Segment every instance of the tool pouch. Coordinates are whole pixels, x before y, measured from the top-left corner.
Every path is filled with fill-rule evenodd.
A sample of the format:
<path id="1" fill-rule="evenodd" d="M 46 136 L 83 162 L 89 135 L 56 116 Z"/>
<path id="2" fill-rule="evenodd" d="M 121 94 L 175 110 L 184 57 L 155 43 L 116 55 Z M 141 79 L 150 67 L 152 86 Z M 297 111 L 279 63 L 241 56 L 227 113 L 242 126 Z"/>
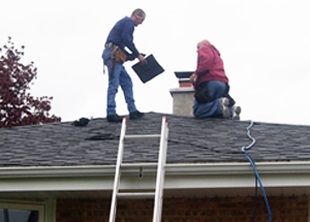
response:
<path id="1" fill-rule="evenodd" d="M 112 55 L 112 57 L 115 58 L 115 61 L 122 64 L 125 62 L 127 57 L 125 53 L 118 47 L 117 47 L 113 50 Z"/>
<path id="2" fill-rule="evenodd" d="M 209 96 L 208 91 L 207 84 L 209 82 L 205 82 L 200 84 L 199 84 L 196 90 L 195 91 L 194 98 L 195 96 L 196 101 L 200 104 L 206 103 L 211 101 L 211 97 Z"/>

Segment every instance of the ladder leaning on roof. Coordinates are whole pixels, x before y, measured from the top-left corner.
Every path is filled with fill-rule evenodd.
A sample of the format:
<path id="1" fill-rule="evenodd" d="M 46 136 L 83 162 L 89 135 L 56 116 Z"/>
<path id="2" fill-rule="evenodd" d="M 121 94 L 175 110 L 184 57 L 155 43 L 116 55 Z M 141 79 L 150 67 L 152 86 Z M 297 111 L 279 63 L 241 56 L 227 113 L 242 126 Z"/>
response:
<path id="1" fill-rule="evenodd" d="M 165 116 L 162 117 L 161 134 L 135 135 L 126 135 L 126 118 L 123 118 L 121 131 L 119 140 L 119 144 L 117 160 L 115 174 L 114 183 L 111 202 L 110 211 L 109 222 L 115 222 L 117 207 L 117 198 L 145 198 L 151 197 L 154 198 L 153 222 L 161 222 L 162 207 L 163 197 L 163 192 L 165 173 L 166 155 L 167 151 L 168 135 L 168 123 Z M 123 164 L 124 142 L 126 140 L 137 140 L 142 138 L 142 140 L 149 139 L 159 139 L 159 149 L 158 158 L 156 179 L 155 192 L 120 192 L 119 186 L 120 186 L 121 169 L 127 166 L 134 165 L 134 163 L 127 164 Z"/>

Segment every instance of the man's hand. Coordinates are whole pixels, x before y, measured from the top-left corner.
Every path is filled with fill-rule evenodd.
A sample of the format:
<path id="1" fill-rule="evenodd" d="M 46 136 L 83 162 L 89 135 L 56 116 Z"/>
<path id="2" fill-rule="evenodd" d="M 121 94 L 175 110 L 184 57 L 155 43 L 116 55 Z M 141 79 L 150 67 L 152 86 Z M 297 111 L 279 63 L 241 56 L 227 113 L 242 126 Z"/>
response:
<path id="1" fill-rule="evenodd" d="M 193 85 L 196 81 L 197 79 L 197 74 L 193 73 L 190 77 L 190 81 Z"/>
<path id="2" fill-rule="evenodd" d="M 145 54 L 139 54 L 138 58 L 141 63 L 143 64 L 147 64 L 147 60 L 145 58 Z"/>

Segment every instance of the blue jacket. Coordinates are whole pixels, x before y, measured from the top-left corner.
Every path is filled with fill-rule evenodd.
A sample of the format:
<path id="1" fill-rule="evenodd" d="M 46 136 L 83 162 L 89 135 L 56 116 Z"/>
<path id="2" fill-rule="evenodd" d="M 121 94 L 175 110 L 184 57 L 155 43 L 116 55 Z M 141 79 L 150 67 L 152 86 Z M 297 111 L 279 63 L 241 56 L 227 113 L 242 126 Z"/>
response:
<path id="1" fill-rule="evenodd" d="M 125 51 L 125 47 L 127 47 L 137 59 L 138 55 L 139 57 L 139 53 L 135 46 L 133 42 L 133 34 L 135 26 L 134 21 L 130 18 L 127 16 L 117 22 L 112 29 L 109 34 L 107 38 L 106 43 L 112 43 L 118 46 L 123 50 Z"/>

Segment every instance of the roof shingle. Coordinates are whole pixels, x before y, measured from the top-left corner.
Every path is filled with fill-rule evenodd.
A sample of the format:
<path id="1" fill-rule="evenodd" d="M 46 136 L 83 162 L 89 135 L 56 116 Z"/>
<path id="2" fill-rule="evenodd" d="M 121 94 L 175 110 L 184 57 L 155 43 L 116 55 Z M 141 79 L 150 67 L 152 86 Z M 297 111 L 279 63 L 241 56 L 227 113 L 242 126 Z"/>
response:
<path id="1" fill-rule="evenodd" d="M 117 154 L 121 124 L 108 123 L 105 118 L 96 118 L 91 120 L 86 127 L 74 127 L 71 122 L 66 122 L 8 128 L 0 129 L 0 145 L 1 149 L 0 166 L 4 167 L 11 166 L 54 166 L 87 165 L 108 165 L 115 164 Z M 247 128 L 251 121 L 237 121 L 221 119 L 207 119 L 199 120 L 192 117 L 179 116 L 168 114 L 150 112 L 146 114 L 144 118 L 137 120 L 127 120 L 127 134 L 160 134 L 162 115 L 166 116 L 168 121 L 169 129 L 167 163 L 196 163 L 219 162 L 248 162 L 241 149 L 252 142 L 247 135 Z M 310 135 L 310 126 L 290 125 L 255 122 L 250 130 L 251 134 L 256 140 L 256 144 L 248 152 L 255 161 L 291 161 L 310 160 L 310 151 L 309 147 Z M 124 162 L 156 162 L 159 145 L 157 141 L 140 141 L 125 143 Z"/>

